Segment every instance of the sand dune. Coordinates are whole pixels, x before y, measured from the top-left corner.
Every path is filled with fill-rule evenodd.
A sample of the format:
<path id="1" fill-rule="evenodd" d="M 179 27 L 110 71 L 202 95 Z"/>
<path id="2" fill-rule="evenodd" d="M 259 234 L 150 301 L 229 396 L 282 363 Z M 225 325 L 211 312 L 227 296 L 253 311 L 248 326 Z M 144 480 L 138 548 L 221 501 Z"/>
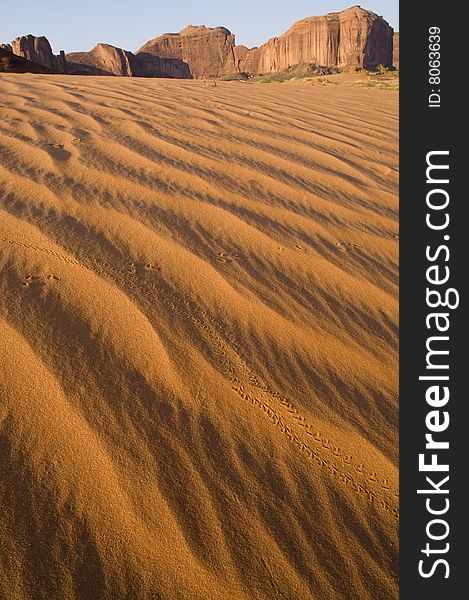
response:
<path id="1" fill-rule="evenodd" d="M 237 83 L 27 75 L 1 75 L 0 84 L 1 401 L 0 408 L 0 597 L 7 599 L 188 599 L 388 600 L 397 597 L 397 209 L 397 95 L 392 92 L 337 85 Z"/>

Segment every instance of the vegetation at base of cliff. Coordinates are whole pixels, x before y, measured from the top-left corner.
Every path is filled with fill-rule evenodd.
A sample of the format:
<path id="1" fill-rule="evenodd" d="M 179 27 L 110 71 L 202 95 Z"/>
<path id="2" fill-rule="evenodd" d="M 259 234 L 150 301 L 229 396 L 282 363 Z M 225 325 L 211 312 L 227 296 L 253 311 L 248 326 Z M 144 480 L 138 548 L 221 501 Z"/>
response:
<path id="1" fill-rule="evenodd" d="M 362 66 L 358 65 L 353 65 L 355 66 L 341 67 L 340 72 L 345 73 L 365 72 L 365 70 Z"/>
<path id="2" fill-rule="evenodd" d="M 371 71 L 367 72 L 367 79 L 363 80 L 357 81 L 356 85 L 363 87 L 372 87 L 381 90 L 399 90 L 399 69 L 392 70 L 392 71 L 380 65 L 376 71 Z"/>
<path id="3" fill-rule="evenodd" d="M 244 72 L 239 72 L 241 73 L 233 73 L 224 75 L 218 78 L 221 81 L 245 81 L 249 79 L 250 78 L 249 74 Z"/>
<path id="4" fill-rule="evenodd" d="M 399 69 L 390 69 L 380 64 L 374 71 L 368 70 L 358 65 L 354 66 L 341 68 L 333 67 L 326 67 L 312 63 L 307 64 L 293 65 L 287 69 L 279 72 L 260 75 L 251 75 L 244 72 L 227 74 L 216 79 L 223 81 L 237 81 L 263 83 L 282 83 L 295 80 L 314 81 L 322 85 L 334 85 L 339 83 L 324 76 L 332 76 L 342 73 L 362 73 L 367 79 L 361 79 L 351 84 L 360 87 L 371 87 L 388 90 L 399 90 Z"/>
<path id="5" fill-rule="evenodd" d="M 372 72 L 367 72 L 367 79 L 356 81 L 355 86 L 364 87 L 388 90 L 399 90 L 399 69 L 390 70 L 380 65 L 376 71 Z"/>
<path id="6" fill-rule="evenodd" d="M 249 80 L 264 83 L 280 83 L 294 79 L 302 79 L 321 76 L 331 75 L 340 71 L 338 68 L 333 67 L 331 68 L 312 63 L 307 64 L 299 64 L 291 65 L 289 68 L 279 72 L 261 75 L 257 75 L 250 78 Z"/>
<path id="7" fill-rule="evenodd" d="M 279 72 L 256 75 L 251 75 L 244 72 L 227 74 L 216 79 L 223 81 L 247 81 L 265 83 L 281 83 L 295 79 L 304 79 L 308 78 L 334 74 L 340 72 L 340 69 L 326 67 L 313 63 L 299 64 L 292 65 L 288 68 Z"/>

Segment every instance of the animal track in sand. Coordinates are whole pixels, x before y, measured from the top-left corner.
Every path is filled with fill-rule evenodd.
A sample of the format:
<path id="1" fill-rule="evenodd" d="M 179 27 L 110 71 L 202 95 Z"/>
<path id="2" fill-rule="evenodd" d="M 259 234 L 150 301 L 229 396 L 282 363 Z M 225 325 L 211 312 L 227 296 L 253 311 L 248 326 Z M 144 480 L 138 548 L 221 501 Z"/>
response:
<path id="1" fill-rule="evenodd" d="M 59 277 L 53 274 L 49 274 L 33 275 L 27 274 L 22 283 L 23 287 L 28 287 L 32 285 L 36 285 L 41 286 L 59 281 L 61 281 Z"/>
<path id="2" fill-rule="evenodd" d="M 397 490 L 391 491 L 388 479 L 382 476 L 378 478 L 374 472 L 365 473 L 363 465 L 332 442 L 314 426 L 281 394 L 265 385 L 241 356 L 232 336 L 228 333 L 231 346 L 227 346 L 216 330 L 217 324 L 205 311 L 198 309 L 194 303 L 177 296 L 172 303 L 169 295 L 156 285 L 148 284 L 158 290 L 158 300 L 192 321 L 211 336 L 221 356 L 220 363 L 223 367 L 227 379 L 232 382 L 232 389 L 242 398 L 264 411 L 270 419 L 309 459 L 320 467 L 330 476 L 337 476 L 342 484 L 351 486 L 356 493 L 365 495 L 370 503 L 377 502 L 379 507 L 387 511 L 391 511 L 396 519 L 399 515 L 399 509 L 395 505 L 398 498 Z M 295 425 L 303 427 L 306 433 L 313 437 L 316 442 L 310 445 L 302 437 L 302 431 L 294 431 Z M 197 311 L 210 322 L 212 327 L 196 316 Z M 229 356 L 230 352 L 235 355 L 238 367 Z M 341 457 L 346 467 L 340 466 Z M 227 334 L 226 327 L 218 324 Z M 246 393 L 244 385 L 251 389 Z M 177 306 L 183 304 L 182 309 Z M 188 310 L 192 309 L 192 315 Z"/>
<path id="3" fill-rule="evenodd" d="M 217 255 L 217 261 L 221 263 L 233 262 L 235 260 L 239 259 L 239 255 L 235 253 L 230 254 L 222 252 L 218 252 Z"/>
<path id="4" fill-rule="evenodd" d="M 152 263 L 148 263 L 140 262 L 136 263 L 134 262 L 130 262 L 126 271 L 128 274 L 132 274 L 143 275 L 148 272 L 155 271 L 161 271 L 161 267 L 158 266 Z"/>
<path id="5" fill-rule="evenodd" d="M 85 265 L 84 265 L 77 261 L 48 248 L 44 247 L 37 246 L 16 240 L 14 240 L 7 238 L 1 237 L 0 240 L 8 243 L 14 245 L 46 254 L 53 256 L 66 263 L 81 267 L 86 269 Z"/>
<path id="6" fill-rule="evenodd" d="M 219 361 L 227 378 L 231 383 L 232 390 L 240 397 L 262 411 L 298 449 L 309 461 L 316 465 L 327 475 L 338 479 L 341 484 L 351 487 L 354 491 L 387 512 L 391 511 L 397 520 L 399 516 L 399 510 L 397 506 L 398 490 L 392 490 L 387 478 L 372 471 L 365 471 L 364 465 L 324 434 L 312 420 L 300 414 L 297 408 L 284 396 L 274 389 L 268 387 L 257 375 L 242 356 L 233 334 L 225 324 L 218 322 L 192 301 L 185 298 L 180 293 L 163 290 L 157 283 L 140 276 L 154 271 L 155 266 L 150 263 L 128 263 L 127 270 L 121 270 L 106 262 L 100 262 L 89 256 L 83 254 L 82 259 L 93 265 L 95 273 L 112 278 L 119 287 L 126 284 L 133 288 L 144 286 L 161 305 L 165 305 L 184 319 L 189 319 L 212 338 L 220 357 Z M 7 242 L 53 255 L 60 259 L 84 269 L 90 270 L 84 263 L 70 259 L 48 249 L 1 238 Z M 203 392 L 200 386 L 196 396 L 202 398 Z M 222 334 L 229 342 L 229 346 L 222 338 Z M 135 282 L 126 281 L 130 276 Z"/>
<path id="7" fill-rule="evenodd" d="M 335 243 L 335 244 L 340 250 L 345 251 L 352 248 L 363 249 L 362 245 L 351 242 L 344 241 L 340 241 Z"/>

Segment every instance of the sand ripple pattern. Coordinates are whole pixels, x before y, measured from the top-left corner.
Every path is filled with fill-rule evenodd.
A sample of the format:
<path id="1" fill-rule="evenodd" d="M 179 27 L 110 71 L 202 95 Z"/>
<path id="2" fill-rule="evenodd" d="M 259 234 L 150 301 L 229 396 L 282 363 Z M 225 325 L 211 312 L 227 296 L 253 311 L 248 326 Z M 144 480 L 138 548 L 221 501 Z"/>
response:
<path id="1" fill-rule="evenodd" d="M 0 597 L 5 599 L 168 600 L 257 599 L 386 600 L 397 597 L 397 287 L 398 283 L 397 98 L 384 90 L 224 82 L 149 80 L 23 75 L 0 76 L 0 232 L 1 264 L 0 334 L 2 338 L 0 376 Z"/>

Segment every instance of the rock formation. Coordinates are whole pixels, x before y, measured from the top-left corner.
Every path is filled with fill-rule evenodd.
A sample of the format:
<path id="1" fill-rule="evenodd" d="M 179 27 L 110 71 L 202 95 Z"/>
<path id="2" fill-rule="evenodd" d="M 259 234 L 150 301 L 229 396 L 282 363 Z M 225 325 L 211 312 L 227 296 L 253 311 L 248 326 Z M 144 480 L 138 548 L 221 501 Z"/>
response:
<path id="1" fill-rule="evenodd" d="M 136 56 L 143 54 L 155 56 L 164 61 L 177 61 L 177 69 L 169 62 L 167 72 L 164 62 L 160 65 L 160 76 L 216 77 L 224 74 L 244 72 L 251 74 L 264 74 L 288 69 L 291 65 L 315 63 L 327 67 L 340 67 L 356 65 L 371 69 L 381 65 L 392 67 L 393 30 L 383 18 L 358 6 L 354 6 L 341 12 L 318 17 L 310 17 L 297 22 L 282 36 L 273 38 L 259 48 L 248 49 L 244 46 L 235 46 L 235 40 L 230 31 L 222 27 L 214 28 L 188 26 L 178 34 L 166 34 L 148 42 L 137 52 Z M 180 63 L 186 64 L 185 74 L 180 72 Z M 145 74 L 151 76 L 151 68 Z"/>
<path id="2" fill-rule="evenodd" d="M 399 33 L 395 31 L 393 38 L 393 66 L 398 67 L 399 67 Z"/>
<path id="3" fill-rule="evenodd" d="M 158 57 L 149 53 L 141 53 L 136 55 L 131 52 L 106 44 L 100 43 L 90 51 L 69 53 L 66 56 L 69 74 L 104 75 L 110 75 L 132 77 L 138 76 L 147 77 L 162 77 L 185 78 L 191 77 L 186 65 L 182 60 Z"/>
<path id="4" fill-rule="evenodd" d="M 144 55 L 157 56 L 162 62 L 160 68 L 164 70 L 167 65 L 169 73 L 161 73 L 165 76 L 192 77 L 192 78 L 217 77 L 227 72 L 233 72 L 235 68 L 233 51 L 235 44 L 235 38 L 228 29 L 222 27 L 210 28 L 203 26 L 194 26 L 190 25 L 176 34 L 164 34 L 148 42 L 138 50 L 137 56 Z"/>
<path id="5" fill-rule="evenodd" d="M 0 72 L 30 73 L 51 73 L 51 71 L 46 67 L 28 60 L 20 56 L 15 55 L 9 50 L 7 44 L 3 44 L 0 48 Z"/>
<path id="6" fill-rule="evenodd" d="M 390 68 L 393 64 L 393 30 L 383 18 L 358 6 L 354 6 L 346 10 L 317 17 L 309 17 L 297 22 L 283 35 L 271 39 L 258 48 L 249 49 L 244 46 L 235 46 L 235 36 L 225 27 L 188 26 L 178 33 L 169 33 L 159 36 L 143 45 L 135 54 L 107 44 L 99 44 L 89 52 L 76 52 L 58 57 L 53 55 L 49 42 L 44 37 L 24 36 L 12 41 L 12 51 L 18 55 L 43 65 L 56 72 L 68 72 L 76 74 L 184 78 L 207 78 L 242 73 L 255 74 L 266 74 L 287 70 L 292 66 L 314 64 L 329 68 L 358 65 L 371 70 L 381 64 Z"/>
<path id="7" fill-rule="evenodd" d="M 46 67 L 51 71 L 57 73 L 66 73 L 66 65 L 64 55 L 62 51 L 59 56 L 54 55 L 50 44 L 46 37 L 42 36 L 38 37 L 31 35 L 17 37 L 11 44 L 12 52 L 16 55 L 38 64 Z"/>
<path id="8" fill-rule="evenodd" d="M 188 26 L 178 34 L 164 34 L 145 44 L 136 54 L 105 44 L 99 44 L 89 52 L 71 53 L 66 55 L 69 73 L 77 74 L 186 78 L 217 77 L 228 71 L 232 73 L 235 67 L 233 51 L 234 45 L 234 37 L 226 28 L 209 28 L 202 26 Z"/>
<path id="9" fill-rule="evenodd" d="M 324 16 L 307 18 L 297 22 L 282 36 L 271 39 L 260 47 L 249 50 L 243 47 L 236 48 L 236 71 L 260 74 L 281 71 L 294 64 L 313 63 L 329 67 L 342 67 L 356 65 L 371 69 L 379 65 L 392 66 L 393 31 L 386 21 L 373 13 L 355 6 L 338 13 L 330 13 Z"/>
<path id="10" fill-rule="evenodd" d="M 139 75 L 135 57 L 132 53 L 113 46 L 108 44 L 99 43 L 93 49 L 88 52 L 76 52 L 67 54 L 66 58 L 70 74 L 110 75 L 123 76 L 134 76 Z"/>

